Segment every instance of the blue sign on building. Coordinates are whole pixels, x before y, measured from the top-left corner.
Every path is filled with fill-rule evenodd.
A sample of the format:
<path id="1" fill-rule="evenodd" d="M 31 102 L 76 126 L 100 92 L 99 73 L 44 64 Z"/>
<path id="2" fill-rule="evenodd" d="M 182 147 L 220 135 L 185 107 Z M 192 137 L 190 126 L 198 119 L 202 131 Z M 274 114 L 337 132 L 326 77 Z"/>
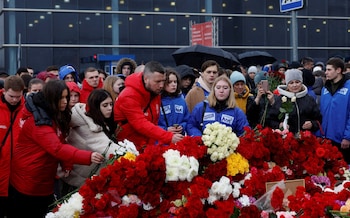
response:
<path id="1" fill-rule="evenodd" d="M 302 8 L 303 6 L 303 0 L 280 0 L 280 11 L 282 12 L 286 12 Z"/>

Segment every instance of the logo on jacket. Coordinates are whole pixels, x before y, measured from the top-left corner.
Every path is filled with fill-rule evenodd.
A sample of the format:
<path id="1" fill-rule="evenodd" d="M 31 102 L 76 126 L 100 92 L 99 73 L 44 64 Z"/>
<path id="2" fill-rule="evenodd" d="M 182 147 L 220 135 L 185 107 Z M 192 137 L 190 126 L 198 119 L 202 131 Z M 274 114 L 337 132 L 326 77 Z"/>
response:
<path id="1" fill-rule="evenodd" d="M 232 125 L 234 118 L 234 117 L 227 115 L 223 114 L 221 117 L 221 123 L 223 123 L 227 124 Z"/>
<path id="2" fill-rule="evenodd" d="M 20 128 L 22 128 L 26 120 L 20 119 L 19 124 Z"/>
<path id="3" fill-rule="evenodd" d="M 175 113 L 178 113 L 183 114 L 184 110 L 183 111 L 183 106 L 181 105 L 175 105 Z"/>
<path id="4" fill-rule="evenodd" d="M 215 113 L 211 112 L 207 112 L 204 114 L 203 121 L 215 121 Z"/>
<path id="5" fill-rule="evenodd" d="M 342 87 L 344 88 L 341 88 L 338 92 L 339 94 L 346 95 L 348 91 L 348 88 Z"/>
<path id="6" fill-rule="evenodd" d="M 7 129 L 7 126 L 5 125 L 0 125 L 0 129 Z"/>
<path id="7" fill-rule="evenodd" d="M 163 105 L 163 109 L 162 111 L 161 109 L 161 114 L 163 114 L 163 110 L 164 110 L 165 115 L 166 114 L 170 114 L 171 113 L 171 109 L 170 105 L 165 105 L 164 107 Z"/>

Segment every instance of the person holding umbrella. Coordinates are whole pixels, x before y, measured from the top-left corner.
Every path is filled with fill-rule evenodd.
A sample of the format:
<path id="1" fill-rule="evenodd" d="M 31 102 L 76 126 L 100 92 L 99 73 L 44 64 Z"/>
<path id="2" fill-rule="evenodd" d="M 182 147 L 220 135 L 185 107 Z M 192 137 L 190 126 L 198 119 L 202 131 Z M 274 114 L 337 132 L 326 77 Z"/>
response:
<path id="1" fill-rule="evenodd" d="M 208 60 L 203 63 L 201 67 L 201 72 L 197 82 L 195 83 L 193 88 L 189 91 L 186 97 L 186 103 L 190 112 L 192 112 L 192 111 L 196 104 L 203 101 L 204 100 L 208 97 L 213 84 L 215 80 L 218 76 L 219 74 L 218 72 L 220 67 L 218 63 L 216 61 L 212 60 Z"/>

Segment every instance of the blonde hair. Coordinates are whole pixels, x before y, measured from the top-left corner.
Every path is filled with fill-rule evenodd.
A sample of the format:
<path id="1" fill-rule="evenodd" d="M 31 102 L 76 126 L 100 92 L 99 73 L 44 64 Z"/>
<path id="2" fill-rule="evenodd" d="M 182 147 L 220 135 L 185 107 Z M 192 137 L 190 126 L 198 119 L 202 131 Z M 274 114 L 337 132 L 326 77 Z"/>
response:
<path id="1" fill-rule="evenodd" d="M 226 104 L 228 108 L 234 108 L 236 105 L 234 94 L 233 86 L 229 78 L 224 74 L 224 75 L 219 76 L 214 82 L 211 89 L 210 93 L 208 97 L 209 106 L 211 107 L 215 107 L 218 102 L 218 101 L 215 95 L 215 88 L 217 84 L 219 81 L 223 81 L 227 83 L 230 88 L 230 93 L 227 99 L 226 100 Z"/>
<path id="2" fill-rule="evenodd" d="M 113 102 L 115 101 L 118 96 L 117 95 L 113 89 L 113 86 L 115 82 L 119 79 L 122 79 L 117 76 L 111 75 L 112 76 L 108 76 L 105 80 L 103 84 L 103 89 L 107 91 L 111 94 Z"/>

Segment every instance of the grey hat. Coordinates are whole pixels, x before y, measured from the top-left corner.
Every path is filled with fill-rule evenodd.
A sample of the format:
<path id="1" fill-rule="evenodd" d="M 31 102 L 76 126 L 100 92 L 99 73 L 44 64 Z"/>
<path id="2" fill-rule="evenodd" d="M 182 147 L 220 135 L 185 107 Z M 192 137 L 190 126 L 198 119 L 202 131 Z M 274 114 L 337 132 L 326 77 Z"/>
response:
<path id="1" fill-rule="evenodd" d="M 285 77 L 286 83 L 287 85 L 290 81 L 294 80 L 297 80 L 303 82 L 303 75 L 302 71 L 301 71 L 297 69 L 290 69 L 285 72 Z"/>

